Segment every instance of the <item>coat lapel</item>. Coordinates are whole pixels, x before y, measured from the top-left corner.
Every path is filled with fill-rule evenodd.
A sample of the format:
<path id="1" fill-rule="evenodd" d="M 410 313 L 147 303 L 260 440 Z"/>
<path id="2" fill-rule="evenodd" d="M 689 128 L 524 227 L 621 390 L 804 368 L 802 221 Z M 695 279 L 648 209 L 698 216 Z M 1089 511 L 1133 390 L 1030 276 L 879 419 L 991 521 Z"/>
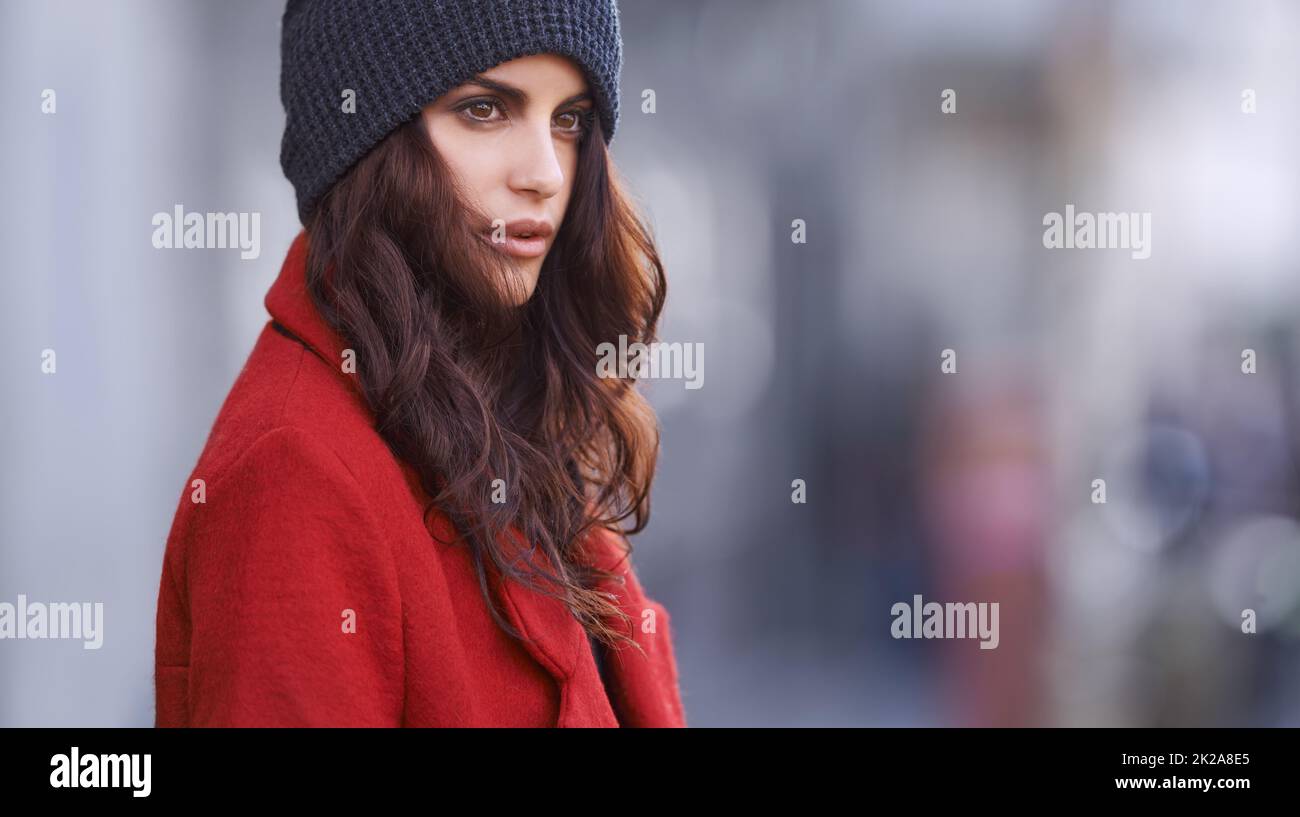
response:
<path id="1" fill-rule="evenodd" d="M 599 528 L 587 539 L 591 563 L 622 578 L 622 584 L 615 579 L 607 580 L 600 585 L 603 591 L 612 594 L 616 603 L 632 621 L 631 635 L 642 650 L 621 643 L 618 649 L 608 651 L 611 694 L 624 727 L 686 727 L 680 695 L 678 672 L 672 647 L 669 615 L 663 606 L 646 595 L 630 563 L 630 554 L 624 551 L 613 532 Z M 618 626 L 618 621 L 610 621 L 611 626 Z"/>
<path id="2" fill-rule="evenodd" d="M 642 650 L 625 644 L 607 652 L 608 694 L 596 668 L 585 630 L 563 602 L 512 581 L 503 581 L 506 613 L 512 625 L 526 636 L 525 645 L 532 656 L 555 678 L 562 692 L 557 726 L 685 727 L 685 719 L 680 697 L 677 669 L 670 639 L 669 619 L 665 607 L 646 596 L 625 554 L 610 531 L 599 529 L 586 539 L 589 563 L 615 573 L 618 578 L 602 581 L 598 589 L 612 595 L 615 603 L 631 620 L 630 634 Z M 612 617 L 608 625 L 618 627 L 620 622 Z"/>
<path id="3" fill-rule="evenodd" d="M 510 622 L 524 637 L 524 646 L 532 657 L 552 675 L 559 689 L 560 697 L 556 727 L 615 727 L 620 726 L 605 691 L 588 644 L 585 630 L 562 601 L 533 590 L 515 581 L 502 581 L 505 614 Z"/>

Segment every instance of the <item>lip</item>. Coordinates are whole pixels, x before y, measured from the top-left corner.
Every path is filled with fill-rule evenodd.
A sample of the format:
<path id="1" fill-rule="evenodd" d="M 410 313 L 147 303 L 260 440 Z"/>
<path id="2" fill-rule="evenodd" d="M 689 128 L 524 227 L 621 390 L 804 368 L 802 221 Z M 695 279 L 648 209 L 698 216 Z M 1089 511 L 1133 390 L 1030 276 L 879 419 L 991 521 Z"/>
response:
<path id="1" fill-rule="evenodd" d="M 486 232 L 490 244 L 513 257 L 525 259 L 535 258 L 545 254 L 554 229 L 550 222 L 532 219 L 518 219 L 505 224 L 505 242 L 492 241 L 492 229 Z"/>

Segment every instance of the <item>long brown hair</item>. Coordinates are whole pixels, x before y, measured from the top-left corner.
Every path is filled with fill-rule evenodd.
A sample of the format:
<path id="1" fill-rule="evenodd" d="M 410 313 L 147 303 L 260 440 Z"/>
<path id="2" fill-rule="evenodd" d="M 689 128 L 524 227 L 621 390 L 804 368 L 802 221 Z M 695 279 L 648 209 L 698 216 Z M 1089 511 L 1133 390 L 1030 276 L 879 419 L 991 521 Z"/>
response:
<path id="1" fill-rule="evenodd" d="M 482 592 L 494 619 L 505 632 L 520 638 L 494 605 L 485 567 L 564 601 L 587 632 L 604 643 L 636 642 L 610 624 L 631 619 L 594 587 L 599 576 L 621 581 L 621 576 L 598 569 L 584 558 L 583 541 L 597 526 L 614 532 L 626 555 L 632 548 L 626 537 L 647 525 L 659 437 L 655 415 L 632 381 L 597 376 L 597 345 L 627 335 L 627 343 L 653 341 L 666 292 L 665 274 L 648 228 L 633 207 L 612 165 L 596 117 L 582 138 L 570 202 L 531 298 L 519 307 L 507 292 L 511 275 L 503 257 L 480 238 L 486 219 L 467 200 L 418 116 L 393 132 L 332 187 L 310 217 L 307 286 L 322 317 L 353 346 L 364 396 L 391 451 L 415 470 L 434 508 L 446 514 L 472 555 Z M 519 566 L 501 540 L 513 528 L 528 547 L 528 558 Z M 540 549 L 544 565 L 531 558 Z"/>

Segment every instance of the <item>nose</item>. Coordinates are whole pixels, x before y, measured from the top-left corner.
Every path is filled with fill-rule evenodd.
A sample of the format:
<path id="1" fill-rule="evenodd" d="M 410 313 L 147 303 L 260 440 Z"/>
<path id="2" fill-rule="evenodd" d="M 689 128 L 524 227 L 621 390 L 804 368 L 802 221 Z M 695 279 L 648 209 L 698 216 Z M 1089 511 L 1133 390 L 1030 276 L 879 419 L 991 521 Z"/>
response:
<path id="1" fill-rule="evenodd" d="M 516 136 L 511 146 L 511 160 L 508 185 L 515 192 L 546 198 L 550 198 L 562 190 L 564 177 L 549 122 L 514 129 Z"/>

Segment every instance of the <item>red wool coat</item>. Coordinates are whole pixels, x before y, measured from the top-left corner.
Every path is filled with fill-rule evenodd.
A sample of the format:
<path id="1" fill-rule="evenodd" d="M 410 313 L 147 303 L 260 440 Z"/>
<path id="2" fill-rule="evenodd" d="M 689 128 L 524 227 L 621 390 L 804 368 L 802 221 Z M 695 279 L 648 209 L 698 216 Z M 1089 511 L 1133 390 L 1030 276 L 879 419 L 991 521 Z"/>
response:
<path id="1" fill-rule="evenodd" d="M 605 583 L 635 624 L 631 634 L 645 650 L 607 650 L 608 696 L 585 632 L 563 603 L 510 581 L 499 583 L 498 608 L 529 641 L 521 645 L 493 622 L 464 544 L 451 544 L 454 532 L 442 514 L 421 515 L 428 500 L 410 467 L 394 458 L 376 431 L 353 376 L 341 370 L 343 342 L 320 318 L 305 290 L 306 233 L 299 233 L 265 302 L 268 311 L 297 341 L 268 322 L 232 388 L 181 498 L 166 546 L 158 600 L 155 674 L 156 726 L 686 726 L 666 609 L 645 594 L 612 534 L 591 537 L 592 560 L 624 574 L 625 584 Z"/>

